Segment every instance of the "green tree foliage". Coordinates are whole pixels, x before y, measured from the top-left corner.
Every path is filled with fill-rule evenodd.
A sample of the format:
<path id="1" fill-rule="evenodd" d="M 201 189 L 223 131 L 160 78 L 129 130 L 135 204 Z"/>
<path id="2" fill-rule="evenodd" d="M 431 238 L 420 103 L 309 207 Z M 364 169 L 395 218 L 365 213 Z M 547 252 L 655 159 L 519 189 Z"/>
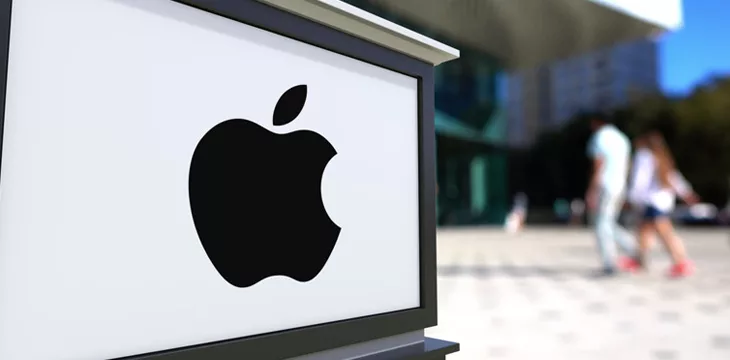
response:
<path id="1" fill-rule="evenodd" d="M 717 78 L 708 80 L 685 97 L 678 97 L 655 95 L 638 100 L 628 107 L 615 111 L 611 116 L 614 123 L 631 137 L 650 129 L 657 130 L 663 133 L 674 155 L 678 167 L 705 201 L 724 206 L 730 196 L 730 78 Z M 538 206 L 551 206 L 557 198 L 580 198 L 584 194 L 591 165 L 586 156 L 586 145 L 590 135 L 588 114 L 578 116 L 558 130 L 542 134 L 530 150 L 514 158 L 511 181 L 517 191 L 526 191 L 532 203 Z"/>
<path id="2" fill-rule="evenodd" d="M 680 101 L 674 102 L 672 108 L 677 117 L 676 132 L 671 144 L 678 167 L 696 188 L 699 194 L 708 201 L 718 204 L 723 204 L 730 196 L 730 138 L 730 78 L 714 78 L 697 88 L 686 98 Z"/>

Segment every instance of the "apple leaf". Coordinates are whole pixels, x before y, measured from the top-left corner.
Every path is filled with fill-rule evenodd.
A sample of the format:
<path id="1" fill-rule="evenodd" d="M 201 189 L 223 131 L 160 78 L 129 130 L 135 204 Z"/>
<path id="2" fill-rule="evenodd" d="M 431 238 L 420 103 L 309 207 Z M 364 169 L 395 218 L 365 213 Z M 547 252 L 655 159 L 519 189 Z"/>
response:
<path id="1" fill-rule="evenodd" d="M 299 115 L 303 108 L 307 97 L 307 85 L 297 85 L 285 91 L 279 99 L 274 110 L 273 123 L 276 126 L 286 125 L 295 119 Z"/>

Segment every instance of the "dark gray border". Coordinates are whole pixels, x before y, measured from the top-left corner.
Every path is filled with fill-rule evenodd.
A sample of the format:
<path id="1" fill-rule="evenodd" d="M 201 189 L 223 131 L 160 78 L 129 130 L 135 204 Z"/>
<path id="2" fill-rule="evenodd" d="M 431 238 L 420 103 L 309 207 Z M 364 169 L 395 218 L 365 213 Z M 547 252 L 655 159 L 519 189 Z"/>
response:
<path id="1" fill-rule="evenodd" d="M 391 360 L 395 359 L 412 360 L 428 360 L 445 359 L 446 355 L 459 351 L 460 345 L 457 343 L 430 338 L 425 338 L 423 343 L 415 344 L 368 356 L 358 360 Z"/>
<path id="2" fill-rule="evenodd" d="M 209 360 L 248 359 L 267 360 L 282 359 L 312 353 L 426 328 L 437 324 L 436 285 L 435 192 L 435 150 L 433 65 L 322 25 L 254 0 L 170 0 L 240 22 L 414 77 L 419 80 L 419 190 L 421 307 L 412 309 L 260 335 L 122 358 L 128 360 Z M 7 83 L 7 70 L 12 0 L 0 0 L 0 38 L 3 84 L 0 96 L 0 161 L 1 165 L 2 133 Z"/>
<path id="3" fill-rule="evenodd" d="M 9 54 L 12 5 L 12 0 L 0 0 L 0 82 L 3 86 L 0 86 L 0 174 L 2 167 L 2 152 L 3 148 L 4 120 L 5 116 L 8 68 Z"/>

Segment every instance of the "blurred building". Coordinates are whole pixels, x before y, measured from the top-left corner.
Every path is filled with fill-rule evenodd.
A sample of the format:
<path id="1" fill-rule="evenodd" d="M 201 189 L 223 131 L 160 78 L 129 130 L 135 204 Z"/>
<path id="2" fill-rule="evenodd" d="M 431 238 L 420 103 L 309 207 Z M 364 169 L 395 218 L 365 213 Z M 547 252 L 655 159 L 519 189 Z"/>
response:
<path id="1" fill-rule="evenodd" d="M 540 132 L 563 124 L 581 111 L 606 111 L 626 105 L 633 98 L 648 94 L 655 93 L 660 90 L 658 67 L 658 44 L 652 36 L 636 40 L 624 42 L 605 48 L 510 74 L 507 81 L 509 130 L 510 144 L 518 146 L 529 146 Z"/>
<path id="2" fill-rule="evenodd" d="M 437 210 L 440 225 L 477 224 L 502 222 L 511 204 L 511 190 L 508 181 L 508 130 L 506 73 L 533 68 L 541 64 L 589 52 L 622 42 L 681 27 L 681 0 L 372 0 L 343 0 L 354 6 L 453 46 L 461 50 L 461 58 L 436 67 L 436 95 L 437 179 L 439 187 Z"/>

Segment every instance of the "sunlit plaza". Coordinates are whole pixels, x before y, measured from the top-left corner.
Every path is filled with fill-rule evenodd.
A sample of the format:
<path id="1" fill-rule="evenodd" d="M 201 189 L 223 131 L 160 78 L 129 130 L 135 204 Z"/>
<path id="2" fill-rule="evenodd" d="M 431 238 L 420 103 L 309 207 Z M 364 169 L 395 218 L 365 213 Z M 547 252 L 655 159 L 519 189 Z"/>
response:
<path id="1" fill-rule="evenodd" d="M 429 336 L 460 339 L 461 351 L 453 355 L 452 359 L 633 359 L 730 359 L 730 235 L 720 230 L 684 230 L 680 233 L 686 240 L 689 252 L 696 262 L 699 272 L 693 277 L 677 281 L 663 277 L 670 263 L 660 246 L 654 250 L 649 274 L 624 275 L 614 279 L 600 279 L 593 276 L 598 264 L 593 235 L 586 229 L 531 228 L 518 235 L 508 235 L 498 228 L 440 230 L 438 240 L 439 302 L 439 326 L 426 331 Z"/>

